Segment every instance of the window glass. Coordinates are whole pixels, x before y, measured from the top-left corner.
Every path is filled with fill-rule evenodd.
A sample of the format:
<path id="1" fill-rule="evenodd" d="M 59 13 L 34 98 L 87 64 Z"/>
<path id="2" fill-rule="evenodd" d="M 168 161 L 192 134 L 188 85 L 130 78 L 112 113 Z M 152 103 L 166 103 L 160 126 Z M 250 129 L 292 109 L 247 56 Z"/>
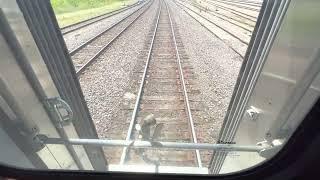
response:
<path id="1" fill-rule="evenodd" d="M 269 0 L 78 0 L 28 0 L 0 0 L 0 144 L 0 163 L 23 168 L 137 172 L 199 174 L 215 175 L 236 172 L 259 165 L 274 156 L 282 148 L 318 98 L 320 78 L 318 74 L 320 69 L 318 32 L 320 23 L 317 15 L 320 3 L 315 0 L 300 1 L 296 0 L 273 1 Z"/>

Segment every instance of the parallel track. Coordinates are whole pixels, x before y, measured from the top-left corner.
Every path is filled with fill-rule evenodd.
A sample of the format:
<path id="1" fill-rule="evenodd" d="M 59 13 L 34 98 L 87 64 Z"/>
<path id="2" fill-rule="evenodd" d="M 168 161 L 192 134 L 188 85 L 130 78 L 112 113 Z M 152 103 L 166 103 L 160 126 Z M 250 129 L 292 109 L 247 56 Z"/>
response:
<path id="1" fill-rule="evenodd" d="M 253 5 L 243 4 L 236 3 L 228 1 L 214 0 L 210 0 L 213 2 L 217 2 L 222 3 L 233 6 L 243 9 L 251 10 L 254 11 L 259 12 L 260 6 Z M 252 6 L 250 7 L 247 6 Z"/>
<path id="2" fill-rule="evenodd" d="M 96 59 L 125 31 L 151 6 L 152 2 L 151 1 L 146 4 L 132 13 L 127 16 L 104 31 L 81 45 L 69 53 L 72 59 L 78 76 Z"/>
<path id="3" fill-rule="evenodd" d="M 239 10 L 237 10 L 233 8 L 222 5 L 214 2 L 215 1 L 206 0 L 205 2 L 218 8 L 222 9 L 231 13 L 242 17 L 243 18 L 249 19 L 255 21 L 257 17 L 258 16 L 251 15 L 243 12 Z"/>
<path id="4" fill-rule="evenodd" d="M 240 22 L 249 26 L 254 27 L 253 23 L 254 25 L 256 21 L 256 19 L 249 18 L 244 16 L 240 14 L 238 14 L 228 10 L 225 10 L 224 11 L 229 13 L 230 14 L 226 15 L 227 14 L 220 11 L 216 11 L 222 9 L 223 10 L 222 8 L 217 8 L 217 10 L 211 10 L 211 8 L 207 8 L 207 9 L 216 14 L 223 16 L 227 18 L 232 19 L 236 21 Z"/>
<path id="5" fill-rule="evenodd" d="M 60 28 L 61 31 L 63 35 L 65 35 L 80 29 L 88 26 L 92 24 L 103 20 L 107 18 L 109 18 L 120 13 L 130 9 L 139 5 L 139 3 L 137 2 L 129 6 L 127 6 L 123 8 L 112 11 L 104 14 L 87 19 L 70 25 Z"/>
<path id="6" fill-rule="evenodd" d="M 203 11 L 208 13 L 213 16 L 229 23 L 242 29 L 247 31 L 251 33 L 252 32 L 254 27 L 253 25 L 242 21 L 236 18 L 219 13 L 208 8 L 205 8 L 199 5 L 194 3 L 195 4 L 191 4 L 195 7 L 202 10 Z"/>
<path id="7" fill-rule="evenodd" d="M 152 114 L 158 123 L 163 123 L 164 127 L 161 131 L 160 136 L 157 140 L 180 142 L 193 142 L 197 143 L 197 139 L 193 119 L 194 105 L 191 104 L 190 97 L 199 92 L 190 83 L 194 77 L 194 75 L 187 60 L 180 37 L 176 34 L 170 13 L 166 3 L 160 1 L 161 7 L 156 18 L 154 28 L 150 34 L 150 39 L 147 44 L 144 55 L 145 63 L 138 68 L 142 73 L 136 100 L 132 109 L 131 118 L 127 134 L 126 140 L 139 139 L 138 135 L 138 131 L 134 128 L 136 124 L 141 124 L 144 118 L 148 115 Z M 129 148 L 124 148 L 120 160 L 120 164 L 129 163 L 143 163 L 161 165 L 188 166 L 195 166 L 202 167 L 199 150 L 191 151 L 153 150 L 145 150 L 144 156 Z"/>
<path id="8" fill-rule="evenodd" d="M 183 5 L 183 4 L 178 1 L 174 0 L 173 2 L 187 14 L 192 18 L 198 22 L 199 24 L 205 28 L 210 32 L 216 37 L 222 41 L 226 43 L 226 45 L 236 53 L 242 58 L 244 57 L 244 52 L 232 46 L 232 44 L 228 43 L 224 38 L 216 34 L 215 32 L 208 28 L 206 24 L 205 24 L 201 21 L 198 19 L 200 18 L 203 19 L 208 22 L 215 25 L 215 26 L 223 31 L 224 31 L 231 36 L 236 41 L 238 41 L 238 43 L 242 44 L 245 46 L 247 46 L 247 43 L 245 43 L 238 37 L 233 34 L 227 30 L 225 31 L 225 29 L 219 26 L 218 26 L 210 20 L 208 18 L 204 17 L 198 13 L 194 11 L 189 9 Z M 197 15 L 198 17 L 199 18 L 194 17 L 195 16 L 190 14 L 193 13 Z"/>
<path id="9" fill-rule="evenodd" d="M 251 1 L 237 0 L 224 0 L 224 2 L 230 2 L 240 4 L 249 5 L 259 7 L 261 7 L 262 2 L 257 2 L 259 1 L 254 2 L 256 1 Z"/>
<path id="10" fill-rule="evenodd" d="M 244 5 L 256 7 L 261 7 L 261 4 L 263 4 L 259 2 L 247 1 L 239 1 L 227 0 L 223 0 L 223 2 L 230 2 L 231 3 Z"/>
<path id="11" fill-rule="evenodd" d="M 234 38 L 241 42 L 242 43 L 246 45 L 248 45 L 249 41 L 242 38 L 234 32 L 233 32 L 227 28 L 229 28 L 230 27 L 225 27 L 221 25 L 220 24 L 213 21 L 214 20 L 209 19 L 201 14 L 197 12 L 196 11 L 191 9 L 191 8 L 186 6 L 185 4 L 181 3 L 180 4 L 180 5 L 187 9 L 189 11 L 191 11 L 204 19 L 208 21 L 212 24 L 226 32 Z M 251 31 L 245 30 L 246 32 L 250 32 Z M 243 29 L 242 27 L 239 28 Z M 193 7 L 195 7 L 194 5 Z M 220 19 L 219 17 L 218 19 Z"/>
<path id="12" fill-rule="evenodd" d="M 231 22 L 236 23 L 234 22 L 241 24 L 242 24 L 251 28 L 255 27 L 254 26 L 255 21 L 253 21 L 250 19 L 248 19 L 235 15 L 232 16 L 224 14 L 225 13 L 220 13 L 219 11 L 215 11 L 209 8 L 205 8 L 201 6 L 197 5 L 195 5 L 196 7 L 201 8 L 205 11 L 206 11 L 214 16 L 218 17 L 222 19 L 231 23 Z M 244 19 L 251 22 L 252 23 L 249 23 L 245 21 L 242 20 Z M 252 31 L 251 29 L 245 28 L 247 30 Z M 239 24 L 238 26 L 240 27 Z M 241 27 L 243 27 L 242 25 Z"/>
<path id="13" fill-rule="evenodd" d="M 69 51 L 70 56 L 72 56 L 83 48 L 87 45 L 101 36 L 116 26 L 120 23 L 128 18 L 143 7 L 143 6 L 147 5 L 145 4 L 138 9 L 124 17 L 120 20 L 114 23 L 109 27 L 103 30 L 103 31 L 96 35 L 91 38 L 78 46 L 75 48 Z M 150 3 L 151 0 L 149 0 Z"/>
<path id="14" fill-rule="evenodd" d="M 199 23 L 227 45 L 235 52 L 243 58 L 251 38 L 252 33 L 256 22 L 256 18 L 252 19 L 254 17 L 243 12 L 232 9 L 222 6 L 221 7 L 222 3 L 228 3 L 232 0 L 227 1 L 215 0 L 210 0 L 200 1 L 203 3 L 199 3 L 196 1 L 174 0 L 178 7 L 179 7 Z M 213 2 L 219 2 L 219 5 Z M 211 4 L 214 6 L 207 6 Z"/>

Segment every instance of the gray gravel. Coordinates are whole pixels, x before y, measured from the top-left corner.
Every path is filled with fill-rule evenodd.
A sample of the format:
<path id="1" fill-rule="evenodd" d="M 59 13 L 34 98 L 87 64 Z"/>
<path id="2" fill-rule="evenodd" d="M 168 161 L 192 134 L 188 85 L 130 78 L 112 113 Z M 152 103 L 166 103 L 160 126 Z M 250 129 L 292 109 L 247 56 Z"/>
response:
<path id="1" fill-rule="evenodd" d="M 243 56 L 244 56 L 247 48 L 247 44 L 244 43 L 227 32 L 228 31 L 230 31 L 230 29 L 235 29 L 230 25 L 224 25 L 228 28 L 225 28 L 226 30 L 223 29 L 210 22 L 212 20 L 210 17 L 212 16 L 205 13 L 198 14 L 196 8 L 193 7 L 184 2 L 185 5 L 187 5 L 186 7 L 182 6 L 180 1 L 178 0 L 175 2 L 179 5 L 178 6 L 182 8 L 189 14 L 194 18 L 196 19 L 204 26 L 214 33 L 214 34 L 225 42 L 236 51 Z M 223 23 L 224 21 L 219 20 L 219 24 Z M 234 30 L 230 32 L 233 33 L 237 31 L 235 31 Z M 192 11 L 189 9 L 188 8 L 194 9 Z M 208 17 L 210 21 L 206 20 Z"/>
<path id="2" fill-rule="evenodd" d="M 242 61 L 241 57 L 233 51 L 223 42 L 217 38 L 182 10 L 171 1 L 167 1 L 172 11 L 171 11 L 179 30 L 185 49 L 189 56 L 192 65 L 197 76 L 198 82 L 201 92 L 200 98 L 206 107 L 205 110 L 208 115 L 206 122 L 205 129 L 199 127 L 204 125 L 202 121 L 197 123 L 195 118 L 196 128 L 207 132 L 201 132 L 202 142 L 207 142 L 217 138 L 229 103 Z"/>
<path id="3" fill-rule="evenodd" d="M 97 53 L 107 44 L 113 39 L 122 31 L 126 28 L 139 16 L 151 5 L 147 3 L 147 5 L 138 10 L 125 19 L 114 27 L 110 29 L 94 40 L 89 44 L 73 55 L 72 54 L 72 59 L 75 67 L 76 69 L 77 70 L 84 65 L 84 63 L 88 61 L 91 58 Z"/>
<path id="4" fill-rule="evenodd" d="M 138 20 L 107 50 L 81 75 L 79 79 L 91 114 L 96 126 L 97 131 L 100 138 L 106 138 L 123 139 L 127 131 L 128 125 L 125 118 L 119 117 L 121 106 L 126 96 L 130 98 L 135 98 L 134 95 L 127 92 L 135 66 L 138 61 L 139 53 L 142 50 L 155 16 L 157 3 L 154 3 L 148 11 Z M 187 54 L 193 67 L 198 80 L 199 87 L 201 92 L 200 99 L 204 105 L 206 114 L 205 121 L 199 121 L 195 118 L 196 130 L 201 129 L 202 138 L 200 142 L 208 142 L 212 143 L 212 139 L 216 140 L 225 115 L 242 61 L 241 57 L 234 52 L 223 42 L 217 38 L 188 15 L 171 1 L 167 1 L 171 9 L 172 15 L 176 24 Z"/>
<path id="5" fill-rule="evenodd" d="M 129 81 L 134 69 L 133 69 L 138 60 L 139 53 L 142 49 L 148 33 L 156 13 L 155 9 L 158 3 L 154 3 L 130 28 L 115 41 L 113 45 L 102 54 L 79 78 L 83 92 L 98 133 L 99 137 L 104 138 L 121 138 L 127 131 L 128 125 L 125 121 L 125 119 L 117 117 L 119 113 L 123 97 L 130 83 Z"/>
<path id="6" fill-rule="evenodd" d="M 84 27 L 80 29 L 70 33 L 63 36 L 68 49 L 70 51 L 77 47 L 88 40 L 100 33 L 109 27 L 116 22 L 117 22 L 134 11 L 142 6 L 143 4 L 136 6 L 125 11 L 110 17 L 103 20 L 90 25 L 91 26 Z"/>
<path id="7" fill-rule="evenodd" d="M 139 5 L 138 2 L 136 2 L 130 5 L 126 6 L 125 6 L 113 11 L 108 12 L 108 13 L 93 17 L 83 21 L 77 23 L 72 25 L 73 24 L 64 27 L 60 29 L 62 33 L 71 33 L 69 32 L 78 29 L 76 28 L 81 28 L 87 25 L 90 25 L 90 23 L 94 23 L 98 21 L 112 16 L 116 14 L 129 9 L 135 6 L 135 5 Z"/>

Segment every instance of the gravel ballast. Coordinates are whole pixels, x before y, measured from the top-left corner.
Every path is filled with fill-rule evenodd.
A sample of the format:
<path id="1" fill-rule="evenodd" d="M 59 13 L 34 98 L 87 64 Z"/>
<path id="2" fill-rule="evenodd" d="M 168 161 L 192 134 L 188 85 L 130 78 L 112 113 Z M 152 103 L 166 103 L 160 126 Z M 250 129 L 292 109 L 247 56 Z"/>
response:
<path id="1" fill-rule="evenodd" d="M 142 49 L 148 33 L 156 13 L 157 0 L 129 29 L 125 32 L 89 67 L 84 72 L 79 78 L 83 92 L 98 133 L 100 138 L 118 138 L 122 139 L 123 135 L 127 132 L 128 126 L 125 119 L 117 117 L 121 109 L 121 103 L 126 90 L 130 83 L 130 78 L 133 72 L 133 69 L 138 60 L 139 53 Z"/>
<path id="2" fill-rule="evenodd" d="M 148 2 L 146 0 L 146 2 L 140 5 L 131 8 L 120 13 L 110 17 L 97 22 L 90 25 L 82 28 L 73 32 L 67 34 L 63 36 L 68 49 L 70 51 L 81 45 L 83 43 L 102 32 L 109 27 L 111 27 L 114 23 L 119 21 L 123 18 L 136 10 Z"/>
<path id="3" fill-rule="evenodd" d="M 93 120 L 100 138 L 120 139 L 124 139 L 126 135 L 129 123 L 121 114 L 123 103 L 126 98 L 135 99 L 135 93 L 129 91 L 136 65 L 139 61 L 139 57 L 140 53 L 143 49 L 157 12 L 158 1 L 155 1 L 147 11 L 125 32 L 97 59 L 84 72 L 79 78 L 83 92 Z M 197 78 L 197 83 L 201 93 L 198 100 L 206 107 L 202 110 L 207 114 L 205 123 L 195 120 L 195 127 L 198 132 L 201 128 L 201 142 L 215 143 L 219 133 L 232 93 L 242 61 L 242 58 L 226 45 L 223 41 L 216 37 L 181 9 L 172 1 L 167 1 L 168 5 L 171 10 L 171 15 L 177 26 L 178 32 L 181 37 L 184 49 L 188 56 Z M 72 49 L 93 36 L 95 31 L 97 33 L 108 26 L 108 22 L 105 22 L 102 29 L 102 25 L 81 30 L 81 42 L 76 35 L 70 36 L 76 32 L 68 34 L 65 38 L 69 49 Z M 117 163 L 111 160 L 118 158 L 121 152 L 121 147 L 120 150 L 111 149 L 107 152 L 115 152 L 107 156 L 110 163 Z M 113 22 L 109 22 L 109 27 L 112 23 Z M 66 38 L 70 35 L 69 39 Z M 202 157 L 208 159 L 208 157 Z"/>
<path id="4" fill-rule="evenodd" d="M 128 97 L 128 89 L 131 83 L 131 78 L 134 73 L 134 66 L 139 62 L 138 58 L 143 47 L 157 11 L 158 1 L 155 1 L 147 11 L 130 27 L 103 53 L 96 59 L 94 63 L 87 68 L 79 78 L 80 83 L 91 115 L 95 125 L 99 138 L 118 139 L 125 139 L 127 131 L 128 131 L 129 123 L 123 115 L 122 109 L 124 100 Z M 123 148 L 106 148 L 104 150 L 108 163 L 113 164 L 119 163 L 122 151 Z M 135 98 L 135 95 L 129 93 L 130 98 Z"/>

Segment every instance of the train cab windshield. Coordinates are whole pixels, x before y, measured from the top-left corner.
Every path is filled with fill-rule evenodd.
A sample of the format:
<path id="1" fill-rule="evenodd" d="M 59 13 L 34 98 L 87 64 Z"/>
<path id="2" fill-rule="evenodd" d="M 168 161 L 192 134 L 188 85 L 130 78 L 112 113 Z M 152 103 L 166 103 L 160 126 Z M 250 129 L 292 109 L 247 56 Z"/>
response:
<path id="1" fill-rule="evenodd" d="M 320 1 L 314 0 L 107 0 L 0 0 L 0 164 L 17 168 L 39 170 L 69 170 L 97 172 L 126 172 L 204 175 L 214 176 L 238 172 L 262 165 L 281 151 L 318 99 L 320 92 L 320 66 L 319 15 Z"/>

